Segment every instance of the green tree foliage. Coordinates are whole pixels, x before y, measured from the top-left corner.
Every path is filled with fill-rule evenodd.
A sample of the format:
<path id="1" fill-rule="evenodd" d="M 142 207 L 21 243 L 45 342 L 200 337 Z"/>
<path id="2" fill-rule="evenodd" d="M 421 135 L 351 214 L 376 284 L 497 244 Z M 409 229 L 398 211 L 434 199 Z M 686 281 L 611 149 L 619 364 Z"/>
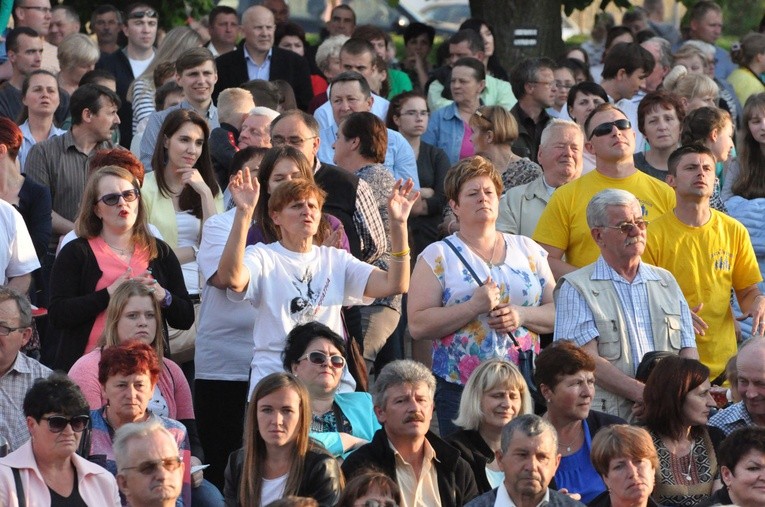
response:
<path id="1" fill-rule="evenodd" d="M 566 16 L 570 15 L 576 10 L 583 10 L 592 4 L 596 0 L 563 0 L 562 5 Z M 629 0 L 600 0 L 599 9 L 603 10 L 611 3 L 621 8 L 630 8 L 632 5 Z"/>
<path id="2" fill-rule="evenodd" d="M 154 8 L 159 12 L 160 20 L 160 25 L 166 29 L 185 24 L 189 15 L 197 19 L 206 16 L 214 5 L 213 0 L 170 0 L 164 1 L 148 0 L 145 3 Z M 133 1 L 113 1 L 113 2 L 98 0 L 66 0 L 66 3 L 70 5 L 79 13 L 83 26 L 90 21 L 90 16 L 95 8 L 106 3 L 110 3 L 124 10 Z"/>

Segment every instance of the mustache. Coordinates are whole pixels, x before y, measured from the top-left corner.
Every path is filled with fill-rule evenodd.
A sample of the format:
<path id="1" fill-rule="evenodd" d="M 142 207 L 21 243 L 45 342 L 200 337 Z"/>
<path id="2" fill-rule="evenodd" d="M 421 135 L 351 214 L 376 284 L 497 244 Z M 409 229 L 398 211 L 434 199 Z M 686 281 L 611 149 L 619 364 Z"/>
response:
<path id="1" fill-rule="evenodd" d="M 405 423 L 414 422 L 425 422 L 425 418 L 424 415 L 417 413 L 409 415 L 405 418 L 403 422 Z"/>

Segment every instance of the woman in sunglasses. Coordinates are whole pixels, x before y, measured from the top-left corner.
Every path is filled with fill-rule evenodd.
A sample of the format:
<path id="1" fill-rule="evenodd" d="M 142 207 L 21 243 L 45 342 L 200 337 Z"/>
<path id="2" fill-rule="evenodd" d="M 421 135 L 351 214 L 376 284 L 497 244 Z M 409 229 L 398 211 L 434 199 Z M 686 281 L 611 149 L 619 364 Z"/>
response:
<path id="1" fill-rule="evenodd" d="M 150 408 L 160 376 L 161 370 L 159 359 L 151 346 L 138 340 L 132 340 L 124 343 L 104 349 L 98 367 L 98 379 L 106 401 L 103 407 L 90 411 L 91 426 L 89 442 L 85 442 L 81 451 L 89 460 L 103 467 L 116 476 L 117 470 L 113 442 L 115 432 L 125 424 L 153 420 L 159 421 L 174 437 L 178 445 L 179 454 L 185 463 L 192 465 L 189 441 L 186 427 L 178 421 L 156 414 Z M 182 505 L 187 507 L 192 506 L 191 475 L 191 466 L 187 466 L 184 471 Z"/>
<path id="2" fill-rule="evenodd" d="M 38 379 L 25 396 L 23 406 L 31 439 L 17 450 L 0 460 L 0 502 L 7 507 L 46 505 L 84 505 L 116 507 L 121 506 L 116 480 L 108 471 L 77 455 L 76 451 L 89 422 L 88 405 L 77 385 L 62 373 L 53 373 L 50 377 Z M 20 482 L 16 482 L 15 473 Z"/>
<path id="3" fill-rule="evenodd" d="M 78 238 L 65 246 L 56 258 L 51 277 L 51 299 L 49 307 L 50 333 L 57 344 L 53 364 L 56 369 L 69 370 L 76 360 L 96 347 L 105 327 L 107 306 L 116 289 L 127 280 L 133 279 L 148 286 L 161 308 L 165 334 L 167 325 L 182 329 L 192 326 L 194 317 L 193 307 L 186 290 L 178 260 L 170 247 L 150 234 L 137 180 L 128 170 L 116 166 L 107 166 L 95 171 L 87 182 L 75 228 Z"/>
<path id="4" fill-rule="evenodd" d="M 367 471 L 351 479 L 345 487 L 336 507 L 397 507 L 401 505 L 401 492 L 396 482 L 385 474 L 375 471 Z"/>
<path id="5" fill-rule="evenodd" d="M 324 445 L 333 456 L 345 458 L 358 447 L 369 442 L 380 426 L 374 414 L 372 399 L 368 393 L 362 392 L 337 393 L 345 363 L 346 347 L 344 339 L 325 325 L 316 322 L 296 326 L 288 335 L 283 355 L 284 368 L 303 381 L 309 392 L 312 412 L 311 431 L 310 436 Z"/>
<path id="6" fill-rule="evenodd" d="M 311 421 L 311 410 L 308 393 L 303 383 L 290 373 L 280 372 L 270 374 L 258 382 L 252 393 L 247 411 L 243 447 L 230 455 L 225 474 L 224 496 L 226 507 L 258 507 L 290 495 L 314 498 L 321 507 L 335 507 L 344 483 L 342 473 L 336 460 L 315 444 L 309 436 Z"/>

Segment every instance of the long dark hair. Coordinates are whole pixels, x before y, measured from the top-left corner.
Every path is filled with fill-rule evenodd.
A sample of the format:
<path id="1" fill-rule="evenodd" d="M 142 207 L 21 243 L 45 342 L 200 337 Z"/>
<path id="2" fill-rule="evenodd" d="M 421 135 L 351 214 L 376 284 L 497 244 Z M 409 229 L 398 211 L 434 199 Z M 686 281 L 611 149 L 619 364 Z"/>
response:
<path id="1" fill-rule="evenodd" d="M 749 96 L 743 110 L 742 128 L 740 130 L 738 148 L 738 158 L 740 166 L 740 175 L 733 185 L 732 189 L 733 195 L 738 195 L 746 199 L 765 197 L 765 155 L 759 142 L 754 139 L 748 124 L 754 115 L 765 115 L 765 92 Z"/>
<path id="2" fill-rule="evenodd" d="M 157 184 L 161 195 L 167 198 L 172 197 L 165 173 L 168 157 L 164 142 L 171 137 L 186 123 L 192 123 L 202 129 L 204 141 L 200 155 L 193 167 L 199 171 L 202 178 L 210 189 L 214 198 L 219 194 L 220 190 L 213 171 L 209 148 L 209 137 L 210 131 L 206 121 L 200 115 L 193 111 L 181 109 L 170 112 L 164 121 L 158 135 L 152 161 L 152 166 L 155 172 Z M 202 219 L 203 215 L 201 197 L 195 190 L 185 184 L 179 197 L 179 206 L 181 210 L 190 210 L 195 217 Z"/>

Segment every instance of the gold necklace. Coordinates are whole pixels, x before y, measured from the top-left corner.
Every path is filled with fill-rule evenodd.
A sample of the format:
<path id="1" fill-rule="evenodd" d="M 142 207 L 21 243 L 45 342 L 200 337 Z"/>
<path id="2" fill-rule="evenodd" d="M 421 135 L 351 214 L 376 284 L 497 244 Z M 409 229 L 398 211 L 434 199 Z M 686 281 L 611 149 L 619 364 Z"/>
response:
<path id="1" fill-rule="evenodd" d="M 499 235 L 495 233 L 495 238 L 491 252 L 491 253 L 487 259 L 477 248 L 472 245 L 468 241 L 460 231 L 459 236 L 466 245 L 482 260 L 488 265 L 490 269 L 495 265 L 491 262 L 495 256 Z"/>

